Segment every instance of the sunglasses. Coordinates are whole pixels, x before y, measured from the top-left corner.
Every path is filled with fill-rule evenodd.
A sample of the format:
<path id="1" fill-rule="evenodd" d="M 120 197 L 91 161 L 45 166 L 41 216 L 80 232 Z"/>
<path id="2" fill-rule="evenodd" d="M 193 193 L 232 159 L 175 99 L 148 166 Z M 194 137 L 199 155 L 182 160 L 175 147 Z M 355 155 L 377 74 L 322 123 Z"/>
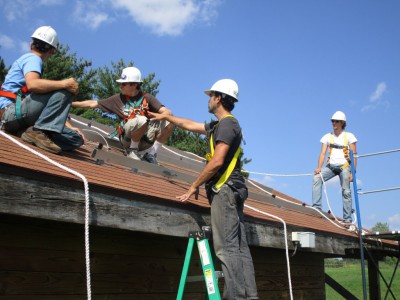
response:
<path id="1" fill-rule="evenodd" d="M 124 86 L 123 87 L 127 85 L 133 85 L 133 83 L 120 83 L 120 86 Z"/>
<path id="2" fill-rule="evenodd" d="M 332 123 L 340 123 L 343 121 L 339 120 L 331 120 Z"/>

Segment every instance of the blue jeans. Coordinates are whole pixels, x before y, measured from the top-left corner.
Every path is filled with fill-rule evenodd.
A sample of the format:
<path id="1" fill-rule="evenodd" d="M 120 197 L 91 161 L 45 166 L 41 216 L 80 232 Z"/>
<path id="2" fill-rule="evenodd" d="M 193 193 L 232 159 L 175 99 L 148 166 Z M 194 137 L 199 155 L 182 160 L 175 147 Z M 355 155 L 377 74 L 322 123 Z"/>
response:
<path id="1" fill-rule="evenodd" d="M 352 208 L 352 199 L 350 187 L 350 171 L 351 173 L 350 165 L 343 170 L 341 170 L 340 166 L 332 166 L 328 165 L 322 169 L 321 174 L 324 181 L 327 181 L 334 177 L 334 176 L 339 175 L 341 186 L 342 191 L 343 209 L 343 218 L 345 222 L 351 222 L 352 220 L 351 216 Z M 312 200 L 313 204 L 312 206 L 320 210 L 322 209 L 322 185 L 323 183 L 320 174 L 315 174 L 313 181 L 313 187 Z"/>
<path id="2" fill-rule="evenodd" d="M 65 90 L 60 90 L 52 93 L 42 94 L 30 94 L 21 102 L 22 124 L 17 120 L 15 108 L 15 103 L 9 106 L 3 115 L 4 129 L 8 132 L 16 134 L 20 131 L 25 129 L 30 126 L 33 126 L 38 129 L 46 131 L 48 135 L 62 150 L 67 151 L 75 149 L 83 144 L 83 139 L 78 133 L 64 126 L 65 125 L 74 95 Z"/>
<path id="3" fill-rule="evenodd" d="M 258 299 L 253 262 L 247 242 L 245 227 L 243 219 L 243 211 L 244 201 L 247 197 L 240 196 L 238 192 L 233 190 L 225 183 L 217 194 L 213 192 L 211 202 L 211 221 L 214 249 L 218 258 L 221 262 L 222 270 L 224 274 L 225 284 L 223 295 L 223 299 Z"/>

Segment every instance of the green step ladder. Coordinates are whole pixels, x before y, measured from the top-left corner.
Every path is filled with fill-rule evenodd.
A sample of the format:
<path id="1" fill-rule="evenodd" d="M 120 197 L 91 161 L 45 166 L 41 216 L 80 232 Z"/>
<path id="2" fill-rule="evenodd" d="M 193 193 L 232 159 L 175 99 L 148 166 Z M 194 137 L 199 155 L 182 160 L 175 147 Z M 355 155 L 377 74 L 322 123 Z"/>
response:
<path id="1" fill-rule="evenodd" d="M 186 282 L 190 282 L 201 281 L 204 279 L 206 287 L 207 294 L 209 300 L 221 300 L 217 278 L 223 277 L 223 273 L 219 271 L 215 271 L 214 267 L 211 253 L 208 241 L 211 235 L 211 228 L 208 226 L 203 226 L 201 231 L 193 231 L 189 232 L 189 240 L 184 263 L 181 276 L 177 298 L 177 300 L 182 300 L 185 286 Z M 202 266 L 203 276 L 192 276 L 188 278 L 188 272 L 192 253 L 195 239 L 197 241 L 197 245 Z"/>

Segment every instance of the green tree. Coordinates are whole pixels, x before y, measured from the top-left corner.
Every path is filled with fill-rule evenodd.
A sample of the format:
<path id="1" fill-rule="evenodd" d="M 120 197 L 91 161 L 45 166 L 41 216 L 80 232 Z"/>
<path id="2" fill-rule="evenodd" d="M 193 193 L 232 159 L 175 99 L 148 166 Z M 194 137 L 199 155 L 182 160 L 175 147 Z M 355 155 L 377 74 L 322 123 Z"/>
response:
<path id="1" fill-rule="evenodd" d="M 371 231 L 376 232 L 388 232 L 390 231 L 388 223 L 377 222 L 371 229 Z"/>
<path id="2" fill-rule="evenodd" d="M 120 93 L 120 88 L 119 83 L 115 81 L 119 78 L 123 68 L 134 66 L 133 60 L 127 64 L 121 59 L 116 63 L 111 61 L 111 68 L 107 66 L 99 67 L 96 71 L 97 80 L 94 86 L 94 92 L 95 96 L 99 99 L 104 99 L 109 97 L 115 94 Z M 151 94 L 155 96 L 159 93 L 158 89 L 160 82 L 159 80 L 155 80 L 155 73 L 151 73 L 143 78 L 143 82 L 141 88 L 145 92 Z"/>
<path id="3" fill-rule="evenodd" d="M 202 138 L 200 134 L 192 132 L 187 131 L 178 127 L 176 127 L 167 141 L 166 144 L 167 145 L 174 147 L 183 151 L 187 151 L 203 157 L 204 157 L 207 152 L 207 144 L 204 138 Z"/>
<path id="4" fill-rule="evenodd" d="M 59 49 L 43 64 L 43 78 L 54 80 L 61 80 L 73 77 L 79 82 L 79 92 L 76 98 L 79 99 L 91 99 L 93 96 L 94 88 L 93 87 L 96 81 L 95 74 L 97 73 L 91 69 L 92 63 L 91 61 L 87 61 L 82 58 L 77 58 L 77 53 L 69 53 L 69 46 L 60 45 Z"/>
<path id="5" fill-rule="evenodd" d="M 4 82 L 6 74 L 7 74 L 8 70 L 5 65 L 4 61 L 2 57 L 0 57 L 0 84 Z"/>

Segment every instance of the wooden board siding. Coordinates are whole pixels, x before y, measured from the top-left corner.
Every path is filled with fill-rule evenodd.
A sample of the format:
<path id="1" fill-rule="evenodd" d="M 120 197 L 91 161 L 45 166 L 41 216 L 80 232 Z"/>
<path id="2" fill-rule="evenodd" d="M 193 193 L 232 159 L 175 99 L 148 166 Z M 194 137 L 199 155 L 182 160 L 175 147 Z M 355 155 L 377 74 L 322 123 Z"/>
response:
<path id="1" fill-rule="evenodd" d="M 165 201 L 158 201 L 149 195 L 126 193 L 116 190 L 97 188 L 92 185 L 91 191 L 90 220 L 92 225 L 180 237 L 186 237 L 190 230 L 200 230 L 202 225 L 210 225 L 209 208 L 205 207 L 201 209 L 190 204 L 183 205 L 175 202 L 176 206 L 170 204 L 165 207 Z M 48 182 L 43 182 L 19 176 L 6 175 L 0 174 L 0 212 L 9 214 L 83 224 L 84 220 L 84 197 L 83 190 Z M 264 247 L 285 249 L 283 225 L 246 216 L 248 239 L 251 245 Z M 323 232 L 316 232 L 316 248 L 310 249 L 302 249 L 301 251 L 326 253 L 327 254 L 344 255 L 346 248 L 355 248 L 359 245 L 356 239 L 348 239 L 344 236 L 333 237 Z M 292 231 L 310 231 L 307 228 L 288 226 L 288 238 L 290 242 Z M 293 246 L 289 241 L 289 247 L 293 250 Z M 102 191 L 108 194 L 99 193 Z"/>
<path id="2" fill-rule="evenodd" d="M 88 179 L 90 191 L 90 233 L 93 298 L 106 300 L 135 299 L 175 299 L 186 247 L 188 232 L 210 224 L 210 208 L 202 187 L 199 199 L 182 203 L 175 198 L 188 189 L 189 183 L 169 179 L 146 172 L 130 172 L 130 168 L 113 163 L 98 165 L 91 155 L 94 145 L 88 142 L 79 150 L 59 155 L 54 155 L 33 147 L 56 161 L 81 173 Z M 48 299 L 86 299 L 86 289 L 84 253 L 84 234 L 85 210 L 83 184 L 79 179 L 23 149 L 18 148 L 6 138 L 0 138 L 0 300 Z M 250 195 L 245 204 L 286 220 L 288 248 L 293 252 L 291 237 L 292 231 L 310 231 L 315 233 L 315 249 L 300 248 L 291 260 L 292 281 L 295 299 L 324 299 L 323 257 L 344 256 L 349 250 L 358 251 L 358 239 L 356 234 L 336 227 L 300 201 L 268 188 L 264 189 L 289 201 L 280 200 L 249 185 Z M 283 225 L 275 219 L 245 207 L 244 211 L 249 244 L 253 254 L 260 299 L 289 299 L 285 254 L 285 239 Z M 204 299 L 204 287 L 200 284 L 189 284 L 184 299 Z M 398 247 L 391 241 L 377 244 L 374 239 L 367 247 L 398 253 Z M 189 174 L 196 174 L 196 169 L 182 163 L 176 169 Z M 198 262 L 191 267 L 196 275 L 201 273 Z M 166 159 L 165 167 L 174 168 L 174 161 Z"/>
<path id="3" fill-rule="evenodd" d="M 0 220 L 0 299 L 16 300 L 25 299 L 58 299 L 62 300 L 77 299 L 86 299 L 86 283 L 84 253 L 83 225 L 11 216 L 2 214 Z M 92 295 L 94 299 L 120 300 L 125 299 L 175 299 L 187 245 L 187 239 L 114 229 L 94 227 L 90 230 L 91 244 Z M 261 299 L 289 299 L 286 267 L 284 251 L 252 246 L 251 250 L 256 268 L 256 278 Z M 323 255 L 298 252 L 291 260 L 292 281 L 295 299 L 322 299 L 324 294 Z M 205 299 L 204 283 L 187 283 L 184 299 Z M 188 275 L 198 275 L 202 273 L 196 248 Z M 223 290 L 223 284 L 221 280 L 219 285 Z M 217 269 L 221 268 L 217 263 Z"/>

